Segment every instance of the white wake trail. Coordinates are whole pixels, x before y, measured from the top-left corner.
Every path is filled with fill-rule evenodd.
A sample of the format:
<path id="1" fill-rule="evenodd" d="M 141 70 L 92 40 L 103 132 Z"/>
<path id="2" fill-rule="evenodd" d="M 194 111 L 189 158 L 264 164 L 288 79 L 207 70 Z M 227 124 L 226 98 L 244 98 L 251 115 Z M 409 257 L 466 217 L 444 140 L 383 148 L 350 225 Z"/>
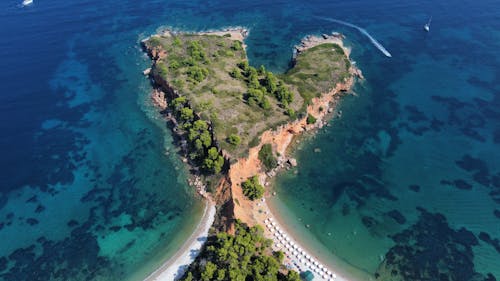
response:
<path id="1" fill-rule="evenodd" d="M 317 18 L 332 22 L 338 23 L 343 25 L 357 29 L 358 31 L 367 37 L 368 37 L 372 44 L 381 51 L 384 55 L 388 57 L 392 57 L 388 50 L 383 47 L 381 43 L 380 43 L 364 29 L 356 25 L 344 21 L 331 18 L 321 17 L 315 17 Z"/>

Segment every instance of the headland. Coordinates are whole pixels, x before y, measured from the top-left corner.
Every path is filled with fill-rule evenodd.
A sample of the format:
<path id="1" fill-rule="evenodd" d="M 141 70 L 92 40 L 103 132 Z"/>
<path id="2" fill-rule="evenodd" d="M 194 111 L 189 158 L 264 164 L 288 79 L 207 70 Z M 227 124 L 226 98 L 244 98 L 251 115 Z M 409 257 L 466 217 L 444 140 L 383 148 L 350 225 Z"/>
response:
<path id="1" fill-rule="evenodd" d="M 189 33 L 166 31 L 142 41 L 143 46 L 153 61 L 153 66 L 144 73 L 150 76 L 155 89 L 152 94 L 153 100 L 163 113 L 176 137 L 183 160 L 189 166 L 193 176 L 188 182 L 197 188 L 199 194 L 215 204 L 217 210 L 209 237 L 219 237 L 219 234 L 236 235 L 244 231 L 242 225 L 249 228 L 248 232 L 268 238 L 268 247 L 261 249 L 263 255 L 273 256 L 283 253 L 276 261 L 282 265 L 277 273 L 294 280 L 294 270 L 313 273 L 316 280 L 346 280 L 332 268 L 314 258 L 314 253 L 309 253 L 285 232 L 286 227 L 278 227 L 264 199 L 272 195 L 265 189 L 279 170 L 297 164 L 295 159 L 287 157 L 289 147 L 302 133 L 320 128 L 326 124 L 342 94 L 348 93 L 358 77 L 362 78 L 361 72 L 349 60 L 350 50 L 343 45 L 343 36 L 337 33 L 306 37 L 294 49 L 291 68 L 283 74 L 274 74 L 263 67 L 255 68 L 249 65 L 244 40 L 248 34 L 248 30 L 240 28 L 209 32 Z M 195 261 L 183 279 L 206 273 Z M 160 276 L 162 271 L 172 272 L 179 269 L 171 268 L 177 263 L 169 261 L 154 276 Z M 209 256 L 200 253 L 205 261 Z"/>

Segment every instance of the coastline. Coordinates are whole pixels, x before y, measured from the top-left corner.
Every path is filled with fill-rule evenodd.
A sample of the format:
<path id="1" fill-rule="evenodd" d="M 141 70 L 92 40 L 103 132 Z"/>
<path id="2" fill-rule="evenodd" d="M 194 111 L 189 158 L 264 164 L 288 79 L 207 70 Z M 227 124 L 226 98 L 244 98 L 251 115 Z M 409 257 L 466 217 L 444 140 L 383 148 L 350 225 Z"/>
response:
<path id="1" fill-rule="evenodd" d="M 250 226 L 259 225 L 264 226 L 266 237 L 273 239 L 272 231 L 265 227 L 267 219 L 275 217 L 281 225 L 286 225 L 276 210 L 264 203 L 249 201 L 243 194 L 240 186 L 243 181 L 252 176 L 257 175 L 260 182 L 266 187 L 266 197 L 269 197 L 269 188 L 270 184 L 267 179 L 272 178 L 287 165 L 294 163 L 292 158 L 287 158 L 291 153 L 296 138 L 302 136 L 304 132 L 310 131 L 314 132 L 327 124 L 325 119 L 330 119 L 341 96 L 350 90 L 356 81 L 356 77 L 363 79 L 361 71 L 352 65 L 349 69 L 350 76 L 338 83 L 331 89 L 312 99 L 311 103 L 307 107 L 307 114 L 301 118 L 283 125 L 276 129 L 269 129 L 261 133 L 259 145 L 249 148 L 247 157 L 235 159 L 238 160 L 230 166 L 229 170 L 217 188 L 218 192 L 229 189 L 229 197 L 225 197 L 232 203 L 232 218 L 240 220 Z M 209 228 L 215 220 L 215 207 L 210 195 L 204 192 L 204 186 L 197 186 L 198 192 L 206 199 L 207 209 L 209 204 L 213 214 L 209 216 L 211 221 L 206 218 L 207 212 L 206 210 L 197 229 L 175 255 L 166 262 L 145 280 L 174 280 L 180 277 L 182 273 L 195 258 L 205 241 L 198 243 L 201 234 L 205 234 L 205 240 Z M 337 264 L 333 265 L 321 255 L 315 254 L 303 240 L 294 238 L 298 234 L 289 232 L 287 227 L 283 227 L 287 235 L 297 244 L 301 243 L 307 245 L 301 248 L 315 258 L 311 262 L 316 263 L 320 262 L 324 271 L 319 271 L 314 280 L 333 280 L 348 281 L 358 280 L 353 278 L 347 279 L 345 274 Z M 302 52 L 308 49 L 324 43 L 331 43 L 339 45 L 349 60 L 350 49 L 344 46 L 342 34 L 334 33 L 332 35 L 312 36 L 305 37 L 299 44 L 294 47 L 294 58 Z M 278 167 L 269 172 L 264 173 L 258 156 L 261 146 L 270 142 L 278 156 Z M 239 28 L 214 31 L 196 32 L 196 34 L 223 36 L 227 34 L 234 40 L 241 41 L 245 49 L 244 40 L 248 33 L 247 29 Z M 166 109 L 165 94 L 160 91 L 154 91 L 151 97 L 156 105 L 162 110 Z M 299 259 L 292 256 L 290 251 L 287 259 L 288 263 L 300 263 Z M 150 53 L 152 57 L 164 57 L 165 53 L 152 50 Z M 307 122 L 307 115 L 311 115 L 317 119 L 313 125 Z M 160 34 L 166 36 L 171 36 L 176 32 L 167 30 Z M 308 270 L 304 262 L 302 271 Z M 196 255 L 189 255 L 193 248 Z M 277 250 L 283 250 L 276 247 L 278 243 L 273 246 Z M 149 69 L 143 73 L 149 75 Z M 260 206 L 266 208 L 264 213 Z M 325 272 L 327 276 L 320 277 Z M 230 226 L 228 233 L 232 231 Z M 225 186 L 228 182 L 230 187 Z"/>
<path id="2" fill-rule="evenodd" d="M 298 221 L 294 221 L 295 217 L 287 216 L 288 210 L 286 205 L 284 205 L 277 197 L 274 196 L 266 198 L 265 208 L 268 208 L 275 220 L 289 236 L 293 238 L 296 242 L 301 247 L 312 256 L 337 273 L 337 275 L 345 279 L 336 278 L 339 280 L 347 280 L 352 281 L 369 280 L 373 280 L 372 276 L 348 263 L 338 257 L 333 253 L 332 253 L 305 228 L 303 222 Z"/>
<path id="3" fill-rule="evenodd" d="M 362 280 L 367 278 L 358 278 L 341 269 L 347 266 L 334 263 L 322 253 L 312 249 L 317 249 L 305 243 L 303 239 L 296 239 L 301 236 L 294 232 L 290 232 L 279 212 L 267 204 L 264 199 L 258 202 L 251 201 L 245 198 L 242 193 L 241 184 L 244 180 L 254 175 L 258 175 L 260 183 L 266 187 L 265 197 L 269 198 L 271 194 L 270 188 L 273 177 L 288 165 L 292 166 L 296 165 L 296 160 L 288 156 L 293 154 L 294 141 L 299 143 L 299 139 L 306 132 L 310 131 L 314 134 L 317 130 L 328 124 L 325 122 L 330 119 L 342 95 L 351 90 L 356 81 L 355 77 L 363 79 L 361 71 L 355 67 L 351 67 L 351 76 L 345 81 L 336 85 L 333 89 L 313 99 L 311 103 L 307 108 L 307 113 L 316 117 L 316 122 L 308 125 L 306 117 L 286 124 L 275 130 L 271 129 L 266 131 L 261 135 L 259 144 L 255 147 L 249 149 L 248 157 L 240 159 L 230 167 L 228 178 L 231 184 L 231 196 L 234 203 L 234 216 L 251 226 L 259 224 L 264 226 L 265 237 L 272 239 L 276 250 L 285 250 L 286 258 L 285 263 L 297 269 L 314 271 L 315 280 L 334 280 L 349 281 Z M 294 56 L 308 49 L 325 42 L 338 44 L 349 59 L 350 49 L 344 47 L 341 34 L 330 35 L 315 36 L 308 36 L 304 39 L 294 49 Z M 278 156 L 278 167 L 269 172 L 264 172 L 258 156 L 261 147 L 269 142 Z M 298 256 L 294 248 L 285 248 L 280 236 L 276 236 L 278 229 L 282 231 L 284 236 L 291 240 L 288 245 L 298 245 Z M 313 265 L 317 263 L 323 269 L 321 270 Z M 304 258 L 307 256 L 314 257 L 309 260 Z M 269 225 L 270 221 L 277 225 Z"/>
<path id="4" fill-rule="evenodd" d="M 209 230 L 215 219 L 216 210 L 214 205 L 216 204 L 209 199 L 205 199 L 206 204 L 202 218 L 196 229 L 174 255 L 165 262 L 157 269 L 147 277 L 143 281 L 165 281 L 178 280 L 184 273 L 187 268 L 195 259 L 200 252 L 207 239 Z"/>

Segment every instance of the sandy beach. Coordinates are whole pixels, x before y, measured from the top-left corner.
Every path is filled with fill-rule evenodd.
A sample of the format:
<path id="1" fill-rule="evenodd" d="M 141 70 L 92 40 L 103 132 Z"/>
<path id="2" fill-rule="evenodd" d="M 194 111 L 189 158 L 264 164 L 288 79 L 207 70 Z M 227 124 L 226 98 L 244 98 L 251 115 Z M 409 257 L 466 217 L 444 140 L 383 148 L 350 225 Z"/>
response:
<path id="1" fill-rule="evenodd" d="M 208 232 L 214 221 L 216 212 L 215 205 L 209 198 L 206 203 L 202 219 L 193 233 L 176 253 L 160 267 L 143 281 L 168 281 L 177 280 L 182 276 L 189 265 L 194 261 L 208 237 Z"/>
<path id="2" fill-rule="evenodd" d="M 285 255 L 284 265 L 299 272 L 310 271 L 315 275 L 313 280 L 322 281 L 324 280 L 329 281 L 333 280 L 338 281 L 354 281 L 342 275 L 341 271 L 324 261 L 315 252 L 299 241 L 301 239 L 295 239 L 284 224 L 279 220 L 280 216 L 272 214 L 277 211 L 269 207 L 265 199 L 255 203 L 254 213 L 254 217 L 260 225 L 264 228 L 264 232 L 266 237 L 273 240 L 273 250 L 278 251 L 282 251 Z"/>

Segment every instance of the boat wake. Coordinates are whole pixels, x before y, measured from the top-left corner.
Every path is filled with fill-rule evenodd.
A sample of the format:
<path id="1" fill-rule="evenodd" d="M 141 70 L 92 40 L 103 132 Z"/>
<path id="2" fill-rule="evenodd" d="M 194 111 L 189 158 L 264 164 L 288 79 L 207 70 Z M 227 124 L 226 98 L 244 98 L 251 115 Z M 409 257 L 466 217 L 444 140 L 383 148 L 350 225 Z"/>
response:
<path id="1" fill-rule="evenodd" d="M 348 22 L 331 18 L 323 17 L 316 17 L 316 18 L 324 20 L 341 24 L 356 29 L 361 33 L 367 37 L 368 37 L 372 44 L 378 49 L 386 56 L 388 57 L 392 57 L 392 56 L 387 49 L 372 36 L 364 29 L 358 26 Z"/>

